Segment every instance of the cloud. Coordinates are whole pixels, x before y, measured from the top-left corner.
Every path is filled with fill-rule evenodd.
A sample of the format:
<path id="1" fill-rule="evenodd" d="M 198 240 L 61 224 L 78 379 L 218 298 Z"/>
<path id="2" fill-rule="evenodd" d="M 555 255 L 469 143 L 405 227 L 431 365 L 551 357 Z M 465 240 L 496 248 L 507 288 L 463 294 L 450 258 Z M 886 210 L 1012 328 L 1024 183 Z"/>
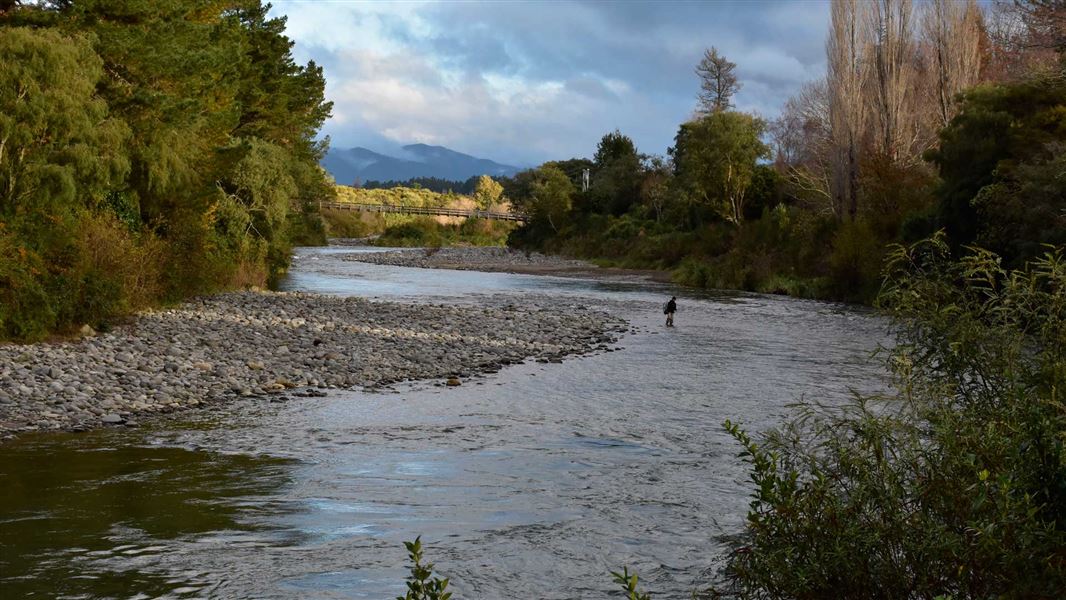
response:
<path id="1" fill-rule="evenodd" d="M 273 13 L 288 16 L 288 34 L 296 43 L 294 53 L 299 61 L 315 60 L 326 70 L 328 98 L 334 102 L 334 116 L 324 128 L 338 147 L 361 145 L 384 151 L 404 143 L 432 143 L 505 162 L 532 165 L 551 159 L 591 155 L 602 134 L 617 128 L 633 138 L 643 152 L 664 153 L 680 124 L 691 115 L 699 85 L 693 70 L 705 48 L 714 45 L 735 63 L 744 87 L 735 99 L 738 107 L 772 117 L 803 82 L 824 74 L 824 40 L 829 10 L 823 2 L 690 2 L 374 3 L 286 1 L 276 3 Z"/>

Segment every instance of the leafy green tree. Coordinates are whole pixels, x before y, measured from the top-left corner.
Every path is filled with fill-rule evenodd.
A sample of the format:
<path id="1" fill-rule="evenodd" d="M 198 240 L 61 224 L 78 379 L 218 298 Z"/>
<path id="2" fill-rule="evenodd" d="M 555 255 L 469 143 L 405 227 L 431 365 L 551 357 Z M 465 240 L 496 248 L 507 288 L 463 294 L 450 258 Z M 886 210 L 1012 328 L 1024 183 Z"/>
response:
<path id="1" fill-rule="evenodd" d="M 674 160 L 676 180 L 682 193 L 696 203 L 709 207 L 723 219 L 738 226 L 743 222 L 745 207 L 749 199 L 748 192 L 755 174 L 758 160 L 769 156 L 769 147 L 760 139 L 765 130 L 765 122 L 754 116 L 744 113 L 719 111 L 682 125 L 675 139 L 675 146 L 670 150 Z"/>
<path id="2" fill-rule="evenodd" d="M 593 160 L 594 164 L 590 191 L 593 207 L 597 212 L 618 215 L 625 214 L 634 203 L 639 202 L 642 159 L 631 139 L 617 130 L 602 137 Z"/>
<path id="3" fill-rule="evenodd" d="M 336 192 L 318 162 L 328 142 L 314 139 L 331 106 L 324 99 L 324 78 L 318 65 L 297 65 L 291 55 L 292 42 L 284 36 L 284 19 L 267 18 L 269 7 L 256 0 L 56 0 L 49 2 L 14 2 L 0 6 L 0 237 L 0 248 L 12 248 L 20 263 L 3 270 L 0 335 L 27 338 L 89 318 L 102 318 L 122 309 L 238 285 L 260 285 L 284 271 L 291 241 L 322 242 L 325 231 L 316 206 Z M 122 272 L 128 263 L 144 272 Z M 116 258 L 122 252 L 132 257 L 124 263 Z"/>
<path id="4" fill-rule="evenodd" d="M 536 170 L 529 197 L 529 213 L 538 221 L 546 223 L 557 233 L 564 222 L 572 206 L 572 201 L 575 190 L 573 185 L 565 173 L 557 167 L 546 165 Z"/>
<path id="5" fill-rule="evenodd" d="M 106 104 L 94 94 L 102 75 L 102 64 L 85 38 L 67 36 L 55 31 L 6 26 L 0 29 L 0 256 L 0 337 L 33 338 L 45 334 L 71 313 L 70 305 L 82 296 L 83 281 L 79 272 L 79 223 L 94 209 L 105 204 L 110 190 L 120 186 L 130 166 L 121 148 L 128 134 L 126 126 L 109 115 Z"/>
<path id="6" fill-rule="evenodd" d="M 0 31 L 0 215 L 9 218 L 56 218 L 77 208 L 88 208 L 102 201 L 107 190 L 119 185 L 130 168 L 120 148 L 128 135 L 124 124 L 110 117 L 106 103 L 94 94 L 102 75 L 102 64 L 85 39 L 67 37 L 57 31 L 5 28 Z"/>
<path id="7" fill-rule="evenodd" d="M 945 227 L 955 248 L 979 241 L 990 244 L 1014 265 L 1033 255 L 1041 241 L 1055 241 L 1054 230 L 1041 228 L 1040 224 L 1053 225 L 1046 218 L 1065 208 L 1062 181 L 1055 175 L 1066 141 L 1066 79 L 1044 78 L 1015 84 L 982 86 L 964 94 L 959 115 L 940 133 L 940 147 L 927 155 L 939 169 L 941 182 L 937 190 L 940 224 Z M 1044 187 L 1032 185 L 1037 181 L 1045 182 Z"/>
<path id="8" fill-rule="evenodd" d="M 750 220 L 759 218 L 764 212 L 773 208 L 784 201 L 781 177 L 773 166 L 766 164 L 758 164 L 753 171 L 750 186 L 747 193 L 748 199 L 745 204 L 744 213 L 745 219 Z"/>
<path id="9" fill-rule="evenodd" d="M 972 202 L 981 220 L 981 230 L 976 241 L 980 246 L 994 249 L 1005 257 L 1010 265 L 1017 265 L 1042 253 L 1046 244 L 1059 245 L 1066 244 L 1066 141 L 1047 146 L 1048 156 L 1020 163 L 997 181 L 982 188 Z"/>
<path id="10" fill-rule="evenodd" d="M 483 175 L 478 178 L 473 194 L 473 196 L 479 207 L 487 209 L 494 205 L 499 203 L 503 195 L 504 187 L 487 175 Z"/>

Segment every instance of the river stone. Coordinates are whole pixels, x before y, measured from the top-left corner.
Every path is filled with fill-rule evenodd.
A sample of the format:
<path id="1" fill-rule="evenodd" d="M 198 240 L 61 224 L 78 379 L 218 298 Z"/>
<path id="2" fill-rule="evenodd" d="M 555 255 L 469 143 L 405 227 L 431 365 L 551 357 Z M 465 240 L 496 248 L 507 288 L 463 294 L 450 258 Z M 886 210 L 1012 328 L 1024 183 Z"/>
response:
<path id="1" fill-rule="evenodd" d="M 109 413 L 101 417 L 101 421 L 106 424 L 122 424 L 125 420 L 122 416 L 113 413 Z"/>

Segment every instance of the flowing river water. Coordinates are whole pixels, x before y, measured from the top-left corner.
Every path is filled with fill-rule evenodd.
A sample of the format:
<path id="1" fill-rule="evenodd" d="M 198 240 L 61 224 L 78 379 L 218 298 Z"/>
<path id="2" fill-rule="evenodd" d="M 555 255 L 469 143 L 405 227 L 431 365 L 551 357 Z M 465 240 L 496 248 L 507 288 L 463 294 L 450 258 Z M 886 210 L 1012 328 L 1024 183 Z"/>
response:
<path id="1" fill-rule="evenodd" d="M 0 598 L 388 598 L 403 594 L 407 563 L 402 542 L 421 535 L 439 574 L 450 577 L 456 598 L 605 598 L 614 587 L 608 572 L 627 565 L 658 598 L 684 598 L 712 576 L 716 558 L 742 526 L 751 487 L 736 444 L 721 428 L 726 418 L 756 432 L 782 422 L 793 402 L 841 402 L 849 393 L 884 389 L 884 368 L 870 353 L 887 340 L 884 322 L 867 311 L 840 305 L 739 293 L 703 293 L 632 279 L 582 279 L 380 266 L 340 260 L 354 248 L 299 249 L 285 288 L 412 302 L 477 303 L 489 295 L 561 297 L 623 316 L 631 328 L 610 351 L 547 365 L 530 361 L 449 389 L 427 382 L 400 385 L 384 391 L 331 391 L 326 398 L 301 398 L 286 402 L 245 401 L 129 429 L 108 429 L 79 434 L 35 434 L 0 446 Z M 676 329 L 663 328 L 661 306 L 675 292 L 680 298 Z"/>

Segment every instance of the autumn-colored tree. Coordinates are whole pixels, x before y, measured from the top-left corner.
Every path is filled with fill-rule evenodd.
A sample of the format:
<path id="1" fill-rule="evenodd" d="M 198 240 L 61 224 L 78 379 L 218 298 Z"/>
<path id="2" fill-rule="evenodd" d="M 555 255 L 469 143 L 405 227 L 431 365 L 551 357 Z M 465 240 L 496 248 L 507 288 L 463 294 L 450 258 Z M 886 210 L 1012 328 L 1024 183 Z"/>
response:
<path id="1" fill-rule="evenodd" d="M 867 3 L 866 17 L 869 40 L 870 83 L 866 89 L 870 92 L 867 97 L 873 130 L 873 145 L 875 150 L 892 161 L 906 160 L 917 157 L 918 153 L 913 151 L 918 138 L 916 131 L 920 125 L 914 114 L 915 52 L 913 6 L 911 0 L 876 0 Z"/>
<path id="2" fill-rule="evenodd" d="M 835 215 L 840 219 L 847 213 L 853 220 L 858 210 L 858 186 L 861 145 L 867 122 L 867 104 L 864 98 L 864 90 L 869 66 L 862 56 L 867 45 L 865 29 L 867 4 L 858 0 L 834 0 L 831 6 L 831 28 L 827 44 L 828 66 L 828 101 L 832 145 L 831 168 L 831 191 Z"/>
<path id="3" fill-rule="evenodd" d="M 499 203 L 503 195 L 504 187 L 486 174 L 478 177 L 473 194 L 473 196 L 479 207 L 483 209 L 488 209 L 494 205 Z"/>
<path id="4" fill-rule="evenodd" d="M 981 70 L 982 17 L 975 1 L 943 0 L 933 0 L 926 5 L 922 16 L 921 29 L 926 72 L 932 76 L 932 85 L 928 86 L 931 98 L 937 112 L 937 129 L 946 126 L 955 115 L 958 95 L 978 82 Z"/>

